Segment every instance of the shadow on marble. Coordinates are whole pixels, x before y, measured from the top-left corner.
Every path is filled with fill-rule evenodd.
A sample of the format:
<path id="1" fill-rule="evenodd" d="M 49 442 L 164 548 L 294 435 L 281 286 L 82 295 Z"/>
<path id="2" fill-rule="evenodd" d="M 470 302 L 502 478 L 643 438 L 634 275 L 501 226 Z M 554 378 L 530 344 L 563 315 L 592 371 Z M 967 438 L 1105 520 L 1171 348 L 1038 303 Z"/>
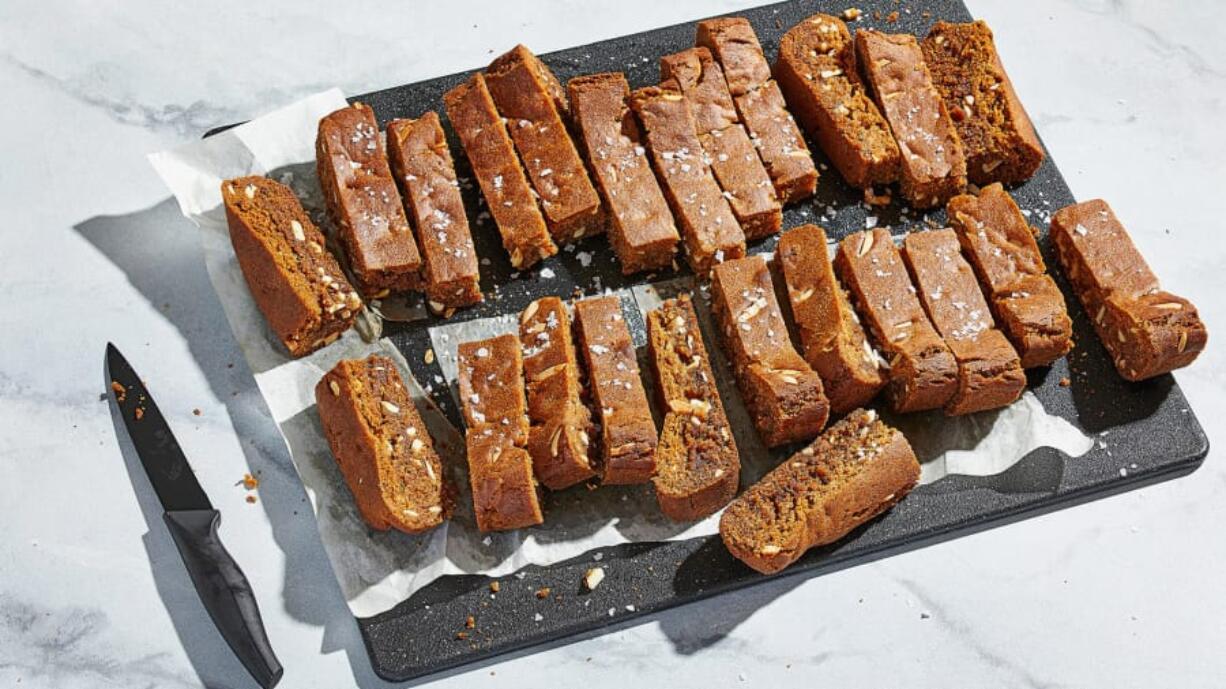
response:
<path id="1" fill-rule="evenodd" d="M 274 541 L 285 557 L 282 605 L 292 619 L 324 628 L 321 652 L 346 651 L 357 683 L 360 687 L 387 686 L 372 671 L 356 624 L 342 596 L 321 543 L 310 503 L 212 288 L 195 231 L 180 214 L 175 200 L 168 198 L 154 206 L 131 214 L 92 217 L 73 228 L 126 275 L 129 282 L 179 330 L 216 398 L 223 401 L 251 473 L 260 479 L 259 501 L 271 525 Z M 226 646 L 197 597 L 161 517 L 162 510 L 124 431 L 121 417 L 114 417 L 128 471 L 143 474 L 132 482 L 150 530 L 144 538 L 160 594 L 196 672 L 205 686 L 246 686 L 251 679 Z M 150 355 L 124 339 L 122 323 L 116 323 L 115 344 L 127 352 L 137 370 L 151 376 L 151 387 L 156 395 L 157 382 L 141 359 Z M 100 363 L 105 342 L 97 343 Z M 279 641 L 270 629 L 274 650 Z M 286 667 L 287 677 L 292 679 L 294 668 Z M 223 514 L 222 537 L 227 530 Z"/>

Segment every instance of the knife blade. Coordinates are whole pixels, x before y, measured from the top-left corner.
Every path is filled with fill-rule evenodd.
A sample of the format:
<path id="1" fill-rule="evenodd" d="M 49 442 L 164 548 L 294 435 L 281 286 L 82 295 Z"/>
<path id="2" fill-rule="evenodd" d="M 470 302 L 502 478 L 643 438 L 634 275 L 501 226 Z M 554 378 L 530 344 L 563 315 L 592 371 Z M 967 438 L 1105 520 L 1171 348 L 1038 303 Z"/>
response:
<path id="1" fill-rule="evenodd" d="M 214 508 L 196 478 L 169 426 L 141 379 L 114 345 L 108 342 L 106 350 L 106 368 L 110 394 L 117 406 L 136 452 L 164 509 L 163 517 L 198 594 L 216 627 L 240 661 L 260 686 L 269 689 L 278 683 L 284 671 L 268 640 L 254 595 L 244 574 L 222 543 L 219 536 L 220 512 Z"/>

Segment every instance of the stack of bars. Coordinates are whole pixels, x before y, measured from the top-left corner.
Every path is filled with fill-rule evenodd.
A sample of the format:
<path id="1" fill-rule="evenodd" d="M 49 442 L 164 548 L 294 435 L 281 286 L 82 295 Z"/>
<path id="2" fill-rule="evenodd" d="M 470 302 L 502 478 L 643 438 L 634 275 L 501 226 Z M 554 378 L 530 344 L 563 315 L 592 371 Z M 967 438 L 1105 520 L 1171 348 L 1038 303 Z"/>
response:
<path id="1" fill-rule="evenodd" d="M 1072 321 L 1027 220 L 1004 187 L 1030 178 L 1045 155 L 998 57 L 986 23 L 936 23 L 924 39 L 862 28 L 853 34 L 840 18 L 816 13 L 785 33 L 772 68 L 748 20 L 728 17 L 698 23 L 694 47 L 660 58 L 660 84 L 633 89 L 620 72 L 577 76 L 564 87 L 542 61 L 519 45 L 445 94 L 443 104 L 514 269 L 529 268 L 577 240 L 605 233 L 625 275 L 675 266 L 679 244 L 699 280 L 707 278 L 716 338 L 756 432 L 765 447 L 806 445 L 740 496 L 741 459 L 694 301 L 685 294 L 646 313 L 648 375 L 644 381 L 620 297 L 538 298 L 518 314 L 518 333 L 459 344 L 458 388 L 466 430 L 467 467 L 476 523 L 485 532 L 543 524 L 542 490 L 651 483 L 662 514 L 679 522 L 703 519 L 725 508 L 719 530 L 730 552 L 760 572 L 777 572 L 817 545 L 830 543 L 899 502 L 918 481 L 919 465 L 906 439 L 866 408 L 880 394 L 896 414 L 932 410 L 955 416 L 1005 407 L 1024 394 L 1027 369 L 1050 366 L 1073 348 Z M 482 300 L 479 268 L 451 153 L 438 114 L 389 121 L 383 137 L 371 108 L 356 102 L 319 122 L 316 164 L 336 242 L 330 246 L 288 187 L 260 176 L 226 180 L 221 189 L 235 252 L 256 304 L 291 357 L 308 354 L 342 336 L 366 301 L 405 291 L 422 292 L 432 312 L 443 317 Z M 420 533 L 448 519 L 454 492 L 393 360 L 373 358 L 338 363 L 315 388 L 323 430 L 364 519 L 374 528 Z M 1050 231 L 1061 265 L 1121 376 L 1138 382 L 1187 365 L 1205 348 L 1207 333 L 1192 303 L 1164 290 L 1105 201 L 1091 201 L 1056 212 Z M 780 235 L 784 206 L 814 195 L 819 175 L 801 125 L 867 203 L 888 202 L 892 185 L 913 209 L 944 207 L 949 227 L 892 235 L 885 227 L 856 232 L 832 244 L 823 228 L 809 224 L 781 232 L 773 258 L 748 253 L 747 242 Z"/>

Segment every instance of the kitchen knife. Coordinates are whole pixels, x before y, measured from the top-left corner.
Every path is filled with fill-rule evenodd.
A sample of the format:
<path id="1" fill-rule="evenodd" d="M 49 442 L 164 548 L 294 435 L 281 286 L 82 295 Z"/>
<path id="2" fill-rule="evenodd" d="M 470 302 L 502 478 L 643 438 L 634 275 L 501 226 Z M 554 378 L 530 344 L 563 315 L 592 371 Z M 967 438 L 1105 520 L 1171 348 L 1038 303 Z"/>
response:
<path id="1" fill-rule="evenodd" d="M 177 441 L 144 384 L 114 345 L 108 343 L 106 353 L 108 387 L 118 407 L 137 454 L 164 509 L 163 518 L 184 562 L 197 593 L 219 631 L 237 657 L 258 683 L 266 689 L 275 686 L 282 677 L 283 669 L 269 643 L 253 593 L 247 579 L 219 538 L 220 511 L 215 510 L 194 475 Z"/>

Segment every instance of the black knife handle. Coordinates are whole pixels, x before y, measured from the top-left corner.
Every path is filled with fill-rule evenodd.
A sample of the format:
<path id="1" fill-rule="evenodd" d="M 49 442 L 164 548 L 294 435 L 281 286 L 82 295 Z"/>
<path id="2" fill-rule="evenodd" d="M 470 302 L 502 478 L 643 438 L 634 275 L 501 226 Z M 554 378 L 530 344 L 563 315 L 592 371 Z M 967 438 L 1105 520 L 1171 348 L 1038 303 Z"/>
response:
<path id="1" fill-rule="evenodd" d="M 260 686 L 269 689 L 277 684 L 284 670 L 276 657 L 267 637 L 254 595 L 246 577 L 220 540 L 218 533 L 220 514 L 217 510 L 166 511 L 163 516 L 200 598 L 217 628 L 232 650 Z"/>

